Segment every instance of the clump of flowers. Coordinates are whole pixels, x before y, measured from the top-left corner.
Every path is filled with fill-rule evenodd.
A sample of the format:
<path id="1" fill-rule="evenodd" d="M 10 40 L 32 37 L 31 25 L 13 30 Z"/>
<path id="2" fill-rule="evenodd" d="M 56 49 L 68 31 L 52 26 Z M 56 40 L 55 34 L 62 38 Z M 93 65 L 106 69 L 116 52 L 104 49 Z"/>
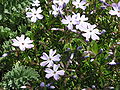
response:
<path id="1" fill-rule="evenodd" d="M 20 48 L 21 51 L 23 51 L 27 48 L 33 48 L 35 46 L 32 44 L 30 44 L 34 41 L 29 39 L 31 38 L 27 37 L 25 40 L 25 35 L 21 35 L 21 37 L 18 37 L 17 35 L 16 39 L 12 39 L 13 43 L 12 45 Z"/>
<path id="2" fill-rule="evenodd" d="M 60 67 L 60 64 L 57 65 L 55 64 L 54 63 L 53 61 L 60 61 L 60 57 L 62 56 L 60 54 L 57 54 L 57 55 L 54 54 L 56 53 L 56 50 L 50 49 L 50 51 L 49 51 L 49 56 L 46 53 L 43 53 L 43 56 L 41 56 L 41 59 L 46 60 L 40 63 L 41 66 L 46 66 L 47 65 L 48 68 L 45 69 L 45 71 L 47 73 L 45 77 L 49 79 L 50 77 L 54 77 L 55 80 L 58 80 L 59 79 L 59 75 L 64 75 L 64 73 L 65 71 L 64 70 L 58 70 L 59 67 Z M 50 67 L 53 67 L 53 70 Z M 54 55 L 55 55 L 55 56 Z"/>

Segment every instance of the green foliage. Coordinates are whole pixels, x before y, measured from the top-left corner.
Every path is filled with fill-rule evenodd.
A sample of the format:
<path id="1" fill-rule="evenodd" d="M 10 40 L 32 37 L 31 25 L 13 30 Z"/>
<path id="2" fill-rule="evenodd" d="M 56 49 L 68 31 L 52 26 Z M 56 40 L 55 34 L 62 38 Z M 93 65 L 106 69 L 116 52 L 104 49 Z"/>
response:
<path id="1" fill-rule="evenodd" d="M 106 9 L 102 9 L 103 4 L 96 0 L 87 0 L 88 5 L 85 11 L 80 9 L 76 9 L 72 4 L 72 0 L 68 3 L 66 8 L 64 8 L 64 13 L 63 17 L 59 16 L 55 17 L 50 13 L 52 9 L 52 0 L 40 0 L 40 5 L 43 11 L 42 14 L 45 17 L 41 20 L 36 21 L 38 22 L 32 23 L 26 16 L 26 8 L 28 7 L 32 8 L 31 4 L 32 0 L 0 0 L 0 56 L 7 52 L 8 56 L 4 57 L 0 57 L 0 75 L 0 82 L 1 88 L 3 87 L 8 90 L 13 89 L 20 89 L 20 87 L 25 85 L 30 86 L 34 88 L 36 87 L 40 90 L 39 86 L 40 82 L 51 83 L 55 85 L 56 89 L 65 90 L 69 90 L 73 89 L 75 90 L 79 90 L 90 87 L 93 85 L 95 85 L 97 89 L 95 90 L 103 90 L 110 86 L 114 86 L 116 90 L 120 90 L 120 64 L 111 66 L 107 64 L 113 60 L 119 63 L 120 61 L 120 44 L 115 44 L 120 41 L 120 17 L 110 15 L 109 12 L 113 7 L 107 7 Z M 96 24 L 101 33 L 103 29 L 107 31 L 98 37 L 101 39 L 97 41 L 91 39 L 88 43 L 85 39 L 80 33 L 75 33 L 68 30 L 66 28 L 67 25 L 62 25 L 61 20 L 67 15 L 72 15 L 73 12 L 76 13 L 84 14 L 88 18 L 88 22 L 92 24 Z M 63 67 L 59 67 L 65 70 L 65 74 L 58 82 L 53 79 L 45 79 L 44 67 L 41 67 L 40 64 L 43 60 L 39 57 L 43 55 L 41 54 L 44 52 L 48 53 L 50 49 L 56 49 L 61 56 L 61 60 L 59 64 Z M 23 34 L 33 40 L 34 48 L 30 49 L 27 49 L 23 52 L 17 47 L 12 46 L 12 40 L 17 36 L 21 36 Z M 111 4 L 114 2 L 118 3 L 119 0 L 104 0 L 108 3 Z M 57 30 L 51 30 L 51 28 L 60 28 Z M 70 58 L 72 53 L 75 53 L 72 59 Z M 85 54 L 85 51 L 89 51 L 89 53 Z M 79 46 L 82 46 L 82 48 L 78 49 Z M 91 61 L 92 58 L 95 61 Z M 109 54 L 111 52 L 114 54 Z M 71 61 L 72 63 L 68 62 Z M 15 62 L 21 62 L 20 63 Z"/>
<path id="2" fill-rule="evenodd" d="M 39 74 L 32 68 L 21 65 L 18 63 L 16 63 L 12 69 L 12 70 L 6 73 L 3 78 L 1 83 L 3 84 L 1 86 L 5 88 L 6 89 L 20 89 L 21 86 L 25 86 L 26 85 L 30 86 L 37 81 L 38 81 L 39 77 Z"/>

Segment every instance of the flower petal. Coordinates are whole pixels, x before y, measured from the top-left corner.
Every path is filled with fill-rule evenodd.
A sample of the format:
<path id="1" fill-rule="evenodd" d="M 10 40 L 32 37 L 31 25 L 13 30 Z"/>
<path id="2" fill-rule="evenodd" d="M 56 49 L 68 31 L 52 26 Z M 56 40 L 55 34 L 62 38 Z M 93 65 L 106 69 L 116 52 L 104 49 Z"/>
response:
<path id="1" fill-rule="evenodd" d="M 118 9 L 118 7 L 116 3 L 112 3 L 112 5 L 113 9 L 117 11 Z"/>
<path id="2" fill-rule="evenodd" d="M 52 58 L 53 61 L 60 61 L 60 59 L 61 55 L 59 54 L 58 54 L 53 57 Z"/>
<path id="3" fill-rule="evenodd" d="M 39 57 L 44 60 L 48 60 L 49 58 L 49 56 L 45 53 L 43 51 L 43 56 Z"/>
<path id="4" fill-rule="evenodd" d="M 92 34 L 91 37 L 93 40 L 99 40 L 99 38 L 96 34 Z"/>
<path id="5" fill-rule="evenodd" d="M 60 75 L 64 75 L 65 71 L 63 70 L 58 70 L 60 71 L 55 72 Z"/>
<path id="6" fill-rule="evenodd" d="M 43 15 L 39 14 L 37 14 L 37 18 L 40 19 L 44 18 L 43 17 Z"/>
<path id="7" fill-rule="evenodd" d="M 27 16 L 25 17 L 32 17 L 33 15 L 33 13 L 29 12 L 26 13 Z"/>
<path id="8" fill-rule="evenodd" d="M 37 20 L 36 16 L 34 15 L 31 19 L 32 22 L 36 22 Z"/>
<path id="9" fill-rule="evenodd" d="M 110 9 L 109 14 L 114 15 L 118 14 L 117 13 L 117 11 L 111 10 Z"/>
<path id="10" fill-rule="evenodd" d="M 50 49 L 49 54 L 50 59 L 52 56 L 53 58 L 53 56 L 56 52 L 56 50 L 53 51 L 53 49 Z"/>
<path id="11" fill-rule="evenodd" d="M 53 66 L 53 70 L 56 71 L 57 71 L 60 65 L 61 64 L 56 65 L 55 63 Z"/>
<path id="12" fill-rule="evenodd" d="M 49 78 L 53 76 L 53 74 L 46 74 L 45 77 L 49 79 Z"/>
<path id="13" fill-rule="evenodd" d="M 46 73 L 53 74 L 54 72 L 52 69 L 48 68 L 46 68 L 45 71 Z"/>
<path id="14" fill-rule="evenodd" d="M 48 61 L 44 61 L 39 64 L 42 66 L 46 66 L 48 63 Z"/>
<path id="15" fill-rule="evenodd" d="M 90 37 L 90 34 L 88 33 L 83 33 L 82 35 L 87 38 L 85 39 L 89 41 Z"/>
<path id="16" fill-rule="evenodd" d="M 24 45 L 20 45 L 19 47 L 21 51 L 24 51 L 25 50 L 25 46 Z"/>
<path id="17" fill-rule="evenodd" d="M 58 80 L 59 79 L 59 75 L 58 74 L 54 74 L 54 76 L 53 76 L 55 80 Z"/>

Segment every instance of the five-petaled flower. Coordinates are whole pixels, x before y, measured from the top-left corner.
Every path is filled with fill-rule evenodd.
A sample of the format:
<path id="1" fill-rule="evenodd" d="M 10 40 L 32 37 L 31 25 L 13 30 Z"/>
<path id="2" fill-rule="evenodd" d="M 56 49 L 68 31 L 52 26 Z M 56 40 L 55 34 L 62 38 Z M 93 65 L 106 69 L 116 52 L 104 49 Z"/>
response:
<path id="1" fill-rule="evenodd" d="M 49 67 L 53 66 L 54 62 L 56 61 L 60 61 L 60 59 L 61 55 L 59 54 L 55 55 L 56 51 L 55 49 L 53 52 L 53 49 L 50 49 L 49 53 L 49 57 L 46 53 L 43 52 L 43 56 L 41 56 L 41 59 L 46 60 L 40 63 L 41 66 L 46 66 L 46 64 L 48 68 Z"/>
<path id="2" fill-rule="evenodd" d="M 25 16 L 31 18 L 31 22 L 35 22 L 39 19 L 42 19 L 43 17 L 44 16 L 40 14 L 42 11 L 40 6 L 37 10 L 34 8 L 30 9 L 31 11 L 32 12 L 27 12 L 26 15 L 28 16 Z"/>
<path id="3" fill-rule="evenodd" d="M 53 66 L 53 70 L 49 68 L 46 68 L 45 71 L 47 73 L 45 77 L 49 79 L 50 77 L 54 77 L 55 80 L 58 80 L 60 78 L 59 75 L 64 75 L 65 71 L 63 70 L 59 70 L 57 69 L 61 66 L 58 64 L 59 65 L 54 64 Z"/>
<path id="4" fill-rule="evenodd" d="M 86 36 L 86 40 L 89 41 L 90 37 L 92 40 L 99 40 L 99 36 L 98 38 L 97 34 L 100 35 L 101 34 L 98 29 L 94 29 L 96 28 L 96 25 L 92 25 L 89 23 L 84 24 L 80 25 L 80 30 L 85 33 L 82 33 L 82 34 L 85 38 Z"/>
<path id="5" fill-rule="evenodd" d="M 120 17 L 120 2 L 119 0 L 118 4 L 114 3 L 112 3 L 112 6 L 114 10 L 111 10 L 110 9 L 109 14 L 114 15 L 118 15 L 116 16 Z"/>
<path id="6" fill-rule="evenodd" d="M 25 40 L 25 35 L 21 35 L 21 37 L 18 37 L 17 35 L 16 39 L 12 39 L 13 43 L 12 45 L 20 48 L 20 50 L 24 51 L 26 48 L 33 48 L 35 46 L 32 44 L 30 44 L 34 41 L 29 39 L 31 38 L 27 37 Z"/>
<path id="7" fill-rule="evenodd" d="M 73 1 L 72 4 L 76 6 L 76 8 L 80 8 L 84 10 L 86 9 L 86 6 L 83 6 L 87 3 L 86 0 L 82 0 L 80 3 L 80 0 L 75 0 L 77 1 Z"/>

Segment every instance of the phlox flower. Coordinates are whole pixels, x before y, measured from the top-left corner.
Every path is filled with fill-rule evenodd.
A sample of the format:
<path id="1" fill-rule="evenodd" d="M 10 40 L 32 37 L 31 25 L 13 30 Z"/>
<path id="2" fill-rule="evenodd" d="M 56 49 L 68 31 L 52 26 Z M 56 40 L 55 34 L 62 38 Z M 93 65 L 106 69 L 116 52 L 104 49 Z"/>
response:
<path id="1" fill-rule="evenodd" d="M 60 21 L 64 24 L 68 24 L 68 26 L 67 26 L 69 30 L 73 30 L 73 25 L 76 25 L 78 23 L 75 16 L 73 14 L 71 18 L 70 14 L 69 16 L 65 16 L 65 19 L 63 19 Z"/>
<path id="2" fill-rule="evenodd" d="M 89 23 L 85 23 L 87 24 L 83 24 L 80 26 L 80 30 L 85 33 L 82 34 L 86 39 L 88 42 L 90 38 L 93 40 L 99 40 L 99 38 L 100 37 L 96 36 L 101 34 L 98 29 L 94 29 L 96 28 L 96 25 L 92 25 Z"/>
<path id="3" fill-rule="evenodd" d="M 56 61 L 60 61 L 60 60 L 61 55 L 59 54 L 55 55 L 56 51 L 55 49 L 53 52 L 53 49 L 50 49 L 49 53 L 49 57 L 46 53 L 43 52 L 43 56 L 39 57 L 44 60 L 46 61 L 41 62 L 40 65 L 42 66 L 46 66 L 46 64 L 48 68 L 49 67 L 53 66 L 54 62 Z"/>
<path id="4" fill-rule="evenodd" d="M 55 4 L 58 4 L 59 6 L 63 6 L 63 5 L 68 3 L 70 1 L 68 0 L 53 0 L 54 5 Z"/>
<path id="5" fill-rule="evenodd" d="M 55 80 L 57 80 L 61 77 L 58 76 L 63 75 L 64 75 L 65 70 L 64 72 L 64 70 L 59 70 L 57 69 L 61 66 L 59 65 L 54 64 L 53 66 L 53 70 L 49 68 L 46 68 L 45 71 L 47 73 L 45 77 L 49 79 L 50 77 L 54 77 Z"/>
<path id="6" fill-rule="evenodd" d="M 42 11 L 40 6 L 37 10 L 34 8 L 30 9 L 31 11 L 32 12 L 27 12 L 26 15 L 28 16 L 25 16 L 31 18 L 31 22 L 35 22 L 39 19 L 42 19 L 43 17 L 44 16 L 40 14 Z"/>
<path id="7" fill-rule="evenodd" d="M 52 13 L 54 16 L 55 18 L 59 13 L 62 14 L 63 14 L 63 11 L 61 6 L 56 7 L 58 6 L 56 5 L 52 5 L 53 12 Z"/>
<path id="8" fill-rule="evenodd" d="M 83 1 L 77 0 L 75 1 L 74 1 L 71 3 L 77 7 L 75 8 L 80 8 L 84 10 L 86 9 L 86 6 L 83 6 L 87 3 L 86 0 L 81 0 Z"/>
<path id="9" fill-rule="evenodd" d="M 120 17 L 120 2 L 119 0 L 118 4 L 114 3 L 112 3 L 112 6 L 114 10 L 111 10 L 110 9 L 109 14 L 114 15 L 118 15 L 116 16 Z"/>
<path id="10" fill-rule="evenodd" d="M 35 46 L 32 44 L 30 44 L 34 41 L 29 39 L 31 38 L 27 37 L 25 40 L 25 35 L 21 35 L 21 37 L 18 37 L 17 35 L 16 39 L 12 39 L 13 43 L 12 45 L 20 48 L 20 50 L 24 51 L 26 48 L 33 48 Z"/>
<path id="11" fill-rule="evenodd" d="M 34 0 L 32 4 L 32 6 L 38 6 L 36 7 L 40 6 L 40 1 L 38 0 Z"/>

